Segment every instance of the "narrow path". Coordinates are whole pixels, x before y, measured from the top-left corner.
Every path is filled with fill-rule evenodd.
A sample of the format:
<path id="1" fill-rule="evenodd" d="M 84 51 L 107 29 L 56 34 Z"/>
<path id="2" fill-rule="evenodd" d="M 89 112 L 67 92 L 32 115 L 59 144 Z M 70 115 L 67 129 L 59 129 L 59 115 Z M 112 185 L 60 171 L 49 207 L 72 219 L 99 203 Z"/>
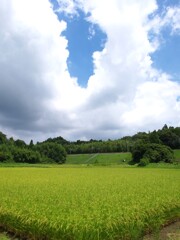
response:
<path id="1" fill-rule="evenodd" d="M 85 163 L 89 163 L 92 159 L 99 155 L 99 153 L 97 153 L 95 154 L 89 158 L 87 159 Z"/>

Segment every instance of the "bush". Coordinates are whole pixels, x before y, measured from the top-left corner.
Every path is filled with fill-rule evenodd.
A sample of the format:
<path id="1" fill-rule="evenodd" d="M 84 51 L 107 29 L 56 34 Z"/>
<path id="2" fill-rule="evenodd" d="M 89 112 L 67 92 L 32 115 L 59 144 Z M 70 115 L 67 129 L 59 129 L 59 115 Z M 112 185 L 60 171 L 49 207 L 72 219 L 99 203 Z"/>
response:
<path id="1" fill-rule="evenodd" d="M 149 163 L 149 159 L 144 157 L 144 158 L 141 159 L 138 165 L 138 166 L 143 167 L 148 165 Z"/>

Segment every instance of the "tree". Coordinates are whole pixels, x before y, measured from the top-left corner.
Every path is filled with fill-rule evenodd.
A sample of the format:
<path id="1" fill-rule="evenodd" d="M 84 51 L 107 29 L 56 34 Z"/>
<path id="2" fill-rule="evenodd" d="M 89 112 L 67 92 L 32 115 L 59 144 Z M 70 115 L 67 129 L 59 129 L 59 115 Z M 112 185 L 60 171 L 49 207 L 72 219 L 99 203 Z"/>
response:
<path id="1" fill-rule="evenodd" d="M 31 140 L 29 144 L 29 148 L 32 149 L 33 149 L 34 145 L 33 140 Z"/>
<path id="2" fill-rule="evenodd" d="M 25 148 L 26 147 L 26 143 L 22 140 L 18 139 L 14 141 L 14 145 L 21 148 Z"/>
<path id="3" fill-rule="evenodd" d="M 12 160 L 12 156 L 10 152 L 6 152 L 0 151 L 0 162 L 11 162 Z"/>
<path id="4" fill-rule="evenodd" d="M 0 144 L 0 162 L 9 162 L 13 161 L 13 156 L 12 158 L 11 150 L 7 144 Z"/>
<path id="5" fill-rule="evenodd" d="M 0 133 L 0 144 L 2 144 L 6 143 L 7 140 L 6 135 L 1 132 Z"/>
<path id="6" fill-rule="evenodd" d="M 141 158 L 143 158 L 144 155 L 147 150 L 147 144 L 139 143 L 138 143 L 134 145 L 131 151 L 132 153 L 132 158 L 134 163 L 139 163 Z"/>
<path id="7" fill-rule="evenodd" d="M 173 152 L 171 148 L 164 145 L 156 144 L 153 143 L 149 144 L 136 144 L 132 150 L 132 154 L 133 160 L 135 163 L 139 163 L 140 162 L 142 158 L 148 159 L 150 163 L 151 162 L 155 162 L 156 163 L 162 161 L 162 162 L 171 163 L 174 161 L 174 156 Z"/>
<path id="8" fill-rule="evenodd" d="M 49 142 L 43 142 L 45 143 L 37 144 L 35 148 L 40 153 L 42 157 L 46 157 L 46 159 L 48 158 L 52 161 L 56 162 L 57 163 L 64 163 L 66 159 L 66 152 L 63 146 L 57 143 Z"/>
<path id="9" fill-rule="evenodd" d="M 149 139 L 150 143 L 155 143 L 160 144 L 161 142 L 161 141 L 157 132 L 156 131 L 152 131 L 154 132 L 149 133 Z"/>
<path id="10" fill-rule="evenodd" d="M 32 164 L 36 163 L 40 163 L 41 159 L 40 154 L 38 152 L 27 149 L 23 149 L 15 147 L 12 152 L 14 162 L 21 163 L 30 163 Z"/>

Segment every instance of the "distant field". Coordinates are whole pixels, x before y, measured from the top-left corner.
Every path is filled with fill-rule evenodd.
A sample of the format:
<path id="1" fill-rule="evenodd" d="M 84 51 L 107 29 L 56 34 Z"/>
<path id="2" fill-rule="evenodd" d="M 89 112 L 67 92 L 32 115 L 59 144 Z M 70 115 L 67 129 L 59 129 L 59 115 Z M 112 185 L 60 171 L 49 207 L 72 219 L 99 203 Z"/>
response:
<path id="1" fill-rule="evenodd" d="M 0 168 L 0 225 L 6 227 L 10 232 L 15 232 L 23 237 L 28 237 L 32 239 L 65 240 L 114 240 L 127 239 L 139 240 L 146 233 L 150 231 L 158 231 L 159 227 L 164 224 L 180 217 L 180 173 L 178 169 L 119 168 L 94 166 L 93 168 L 88 167 L 74 168 L 69 167 L 65 168 L 10 168 Z"/>
<path id="2" fill-rule="evenodd" d="M 66 164 L 98 164 L 102 165 L 117 164 L 121 164 L 125 163 L 127 164 L 132 158 L 131 153 L 101 153 L 99 154 L 86 154 L 68 155 L 67 157 Z"/>
<path id="3" fill-rule="evenodd" d="M 100 153 L 98 154 L 80 154 L 68 155 L 67 157 L 66 164 L 71 164 L 69 165 L 76 164 L 85 164 L 106 165 L 120 165 L 124 164 L 125 165 L 129 163 L 132 159 L 132 157 L 131 153 Z M 176 161 L 180 161 L 180 150 L 174 150 L 174 153 Z M 154 164 L 156 165 L 150 164 L 150 166 L 164 167 L 163 166 L 163 164 Z M 164 165 L 168 167 L 169 166 L 170 168 L 173 167 L 172 164 L 166 164 Z"/>
<path id="4" fill-rule="evenodd" d="M 179 161 L 180 163 L 180 150 L 174 150 L 175 159 Z"/>

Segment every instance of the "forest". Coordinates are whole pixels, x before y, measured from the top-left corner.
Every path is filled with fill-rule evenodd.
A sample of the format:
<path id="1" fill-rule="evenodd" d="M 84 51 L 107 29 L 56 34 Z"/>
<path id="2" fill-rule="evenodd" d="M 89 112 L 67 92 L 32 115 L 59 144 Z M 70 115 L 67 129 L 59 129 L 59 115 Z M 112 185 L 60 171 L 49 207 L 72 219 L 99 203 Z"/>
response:
<path id="1" fill-rule="evenodd" d="M 67 140 L 60 136 L 55 138 L 49 138 L 42 142 L 33 143 L 32 139 L 28 145 L 26 142 L 20 139 L 14 140 L 12 137 L 8 138 L 4 133 L 0 132 L 0 162 L 34 163 L 57 163 L 61 164 L 65 163 L 67 154 L 103 153 L 124 152 L 131 152 L 133 159 L 133 163 L 139 163 L 145 165 L 149 162 L 160 162 L 160 161 L 172 163 L 174 161 L 172 149 L 180 149 L 180 127 L 175 127 L 164 125 L 162 129 L 152 131 L 147 133 L 145 132 L 139 132 L 132 136 L 126 136 L 119 139 L 113 140 L 110 139 L 106 140 L 96 140 L 92 139 L 88 141 L 79 140 L 72 142 Z"/>

